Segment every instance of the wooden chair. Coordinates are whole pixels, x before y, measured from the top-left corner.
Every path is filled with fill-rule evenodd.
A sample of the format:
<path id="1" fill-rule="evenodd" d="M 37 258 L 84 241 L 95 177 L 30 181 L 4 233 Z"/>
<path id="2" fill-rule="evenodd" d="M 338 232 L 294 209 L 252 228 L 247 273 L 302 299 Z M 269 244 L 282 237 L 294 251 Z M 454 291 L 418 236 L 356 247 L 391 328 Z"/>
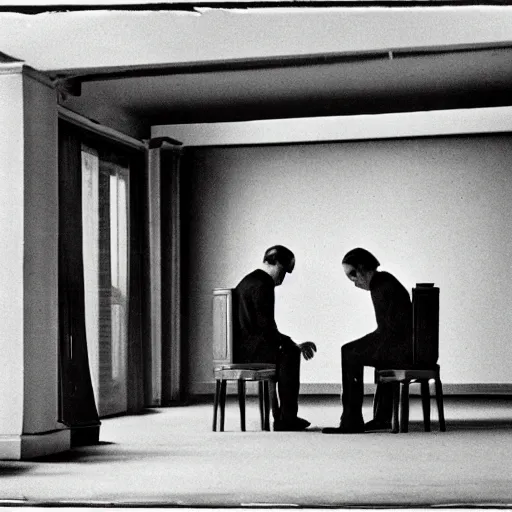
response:
<path id="1" fill-rule="evenodd" d="M 379 384 L 393 385 L 393 404 L 392 433 L 408 432 L 409 414 L 409 387 L 411 383 L 420 383 L 421 391 L 424 427 L 425 431 L 430 431 L 430 392 L 429 381 L 434 379 L 440 431 L 444 432 L 446 428 L 444 414 L 443 394 L 440 376 L 440 368 L 437 364 L 439 343 L 439 289 L 430 284 L 417 284 L 413 291 L 413 362 L 411 366 L 389 369 L 375 369 L 375 382 L 378 386 L 374 402 L 374 406 L 378 400 Z"/>
<path id="2" fill-rule="evenodd" d="M 214 289 L 213 294 L 213 351 L 214 373 L 216 384 L 214 400 L 213 431 L 217 430 L 217 413 L 220 404 L 220 431 L 224 431 L 225 415 L 225 407 L 228 381 L 237 381 L 240 413 L 241 430 L 246 431 L 245 401 L 247 381 L 258 381 L 258 386 L 260 417 L 262 430 L 270 431 L 270 405 L 276 398 L 276 367 L 272 364 L 239 364 L 233 363 L 233 327 L 232 323 L 233 307 L 233 296 L 232 289 Z"/>

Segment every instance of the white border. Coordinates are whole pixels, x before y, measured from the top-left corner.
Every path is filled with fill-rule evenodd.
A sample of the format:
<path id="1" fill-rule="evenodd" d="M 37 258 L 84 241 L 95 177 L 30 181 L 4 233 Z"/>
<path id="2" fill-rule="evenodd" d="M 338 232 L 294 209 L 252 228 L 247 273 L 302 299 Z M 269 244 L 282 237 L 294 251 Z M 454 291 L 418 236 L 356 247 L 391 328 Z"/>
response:
<path id="1" fill-rule="evenodd" d="M 151 137 L 170 137 L 180 141 L 187 146 L 216 146 L 305 143 L 350 140 L 362 140 L 466 134 L 512 132 L 512 107 L 492 107 L 490 108 L 458 109 L 434 111 L 348 116 L 341 116 L 216 123 L 169 125 L 157 125 L 152 127 Z"/>

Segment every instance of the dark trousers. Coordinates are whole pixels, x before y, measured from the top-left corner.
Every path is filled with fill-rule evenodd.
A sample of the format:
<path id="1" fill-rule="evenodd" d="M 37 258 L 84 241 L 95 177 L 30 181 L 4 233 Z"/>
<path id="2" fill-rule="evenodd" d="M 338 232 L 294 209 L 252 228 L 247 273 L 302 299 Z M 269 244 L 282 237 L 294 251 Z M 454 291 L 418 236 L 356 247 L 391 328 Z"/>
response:
<path id="1" fill-rule="evenodd" d="M 278 349 L 278 352 L 261 349 L 252 354 L 248 354 L 237 352 L 235 359 L 236 362 L 245 363 L 267 363 L 276 364 L 276 383 L 277 393 L 271 393 L 270 397 L 273 417 L 276 422 L 280 420 L 287 421 L 297 418 L 298 406 L 298 400 L 300 388 L 300 374 L 301 352 L 299 348 L 295 345 L 287 345 Z"/>
<path id="2" fill-rule="evenodd" d="M 300 372 L 301 352 L 299 348 L 295 346 L 286 346 L 279 349 L 276 363 L 277 369 L 277 386 L 278 396 L 272 400 L 272 409 L 274 420 L 291 421 L 297 417 L 298 409 L 298 400 L 300 388 Z"/>
<path id="3" fill-rule="evenodd" d="M 379 336 L 373 334 L 341 346 L 342 392 L 342 402 L 343 410 L 339 425 L 345 428 L 358 428 L 364 425 L 362 411 L 364 392 L 364 366 L 380 367 L 399 364 L 408 360 L 406 353 L 391 356 L 383 350 L 388 342 Z M 386 384 L 379 386 L 376 402 L 374 406 L 374 418 L 379 421 L 391 422 L 392 413 L 392 387 Z"/>

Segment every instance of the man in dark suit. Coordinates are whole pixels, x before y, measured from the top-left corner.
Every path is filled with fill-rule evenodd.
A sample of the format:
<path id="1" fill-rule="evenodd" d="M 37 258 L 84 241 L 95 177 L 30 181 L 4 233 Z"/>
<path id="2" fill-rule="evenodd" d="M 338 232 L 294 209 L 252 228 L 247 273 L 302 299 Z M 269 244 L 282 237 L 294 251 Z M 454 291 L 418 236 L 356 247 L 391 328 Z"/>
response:
<path id="1" fill-rule="evenodd" d="M 376 394 L 375 417 L 365 425 L 362 413 L 364 391 L 363 374 L 365 366 L 381 367 L 412 363 L 412 306 L 409 294 L 402 284 L 390 273 L 376 270 L 381 265 L 370 252 L 360 247 L 347 252 L 342 262 L 346 276 L 359 288 L 370 292 L 374 307 L 377 324 L 377 329 L 362 338 L 343 345 L 341 349 L 342 381 L 342 402 L 343 410 L 339 426 L 324 428 L 323 433 L 331 434 L 344 433 L 354 433 L 391 428 L 392 406 L 392 389 L 390 385 L 380 384 Z"/>
<path id="2" fill-rule="evenodd" d="M 311 342 L 296 344 L 290 337 L 280 333 L 277 327 L 274 314 L 275 298 L 275 286 L 281 285 L 287 273 L 291 273 L 295 265 L 295 258 L 292 252 L 284 246 L 277 245 L 270 248 L 265 252 L 262 266 L 244 277 L 237 286 L 234 293 L 234 361 L 238 363 L 269 363 L 276 364 L 279 407 L 273 406 L 274 424 L 274 431 L 297 431 L 304 430 L 311 424 L 306 420 L 298 417 L 298 400 L 300 384 L 300 354 L 307 360 L 311 359 L 316 351 L 316 345 Z"/>

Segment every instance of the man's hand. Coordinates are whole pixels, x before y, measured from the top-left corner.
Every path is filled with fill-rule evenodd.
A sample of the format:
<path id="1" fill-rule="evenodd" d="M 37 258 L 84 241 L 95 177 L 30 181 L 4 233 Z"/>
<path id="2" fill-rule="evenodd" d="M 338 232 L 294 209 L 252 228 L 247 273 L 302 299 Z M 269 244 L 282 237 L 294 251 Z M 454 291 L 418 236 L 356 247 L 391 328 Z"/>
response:
<path id="1" fill-rule="evenodd" d="M 305 360 L 308 360 L 314 357 L 314 354 L 317 350 L 316 345 L 312 342 L 308 341 L 308 342 L 301 343 L 297 345 L 301 352 Z"/>

